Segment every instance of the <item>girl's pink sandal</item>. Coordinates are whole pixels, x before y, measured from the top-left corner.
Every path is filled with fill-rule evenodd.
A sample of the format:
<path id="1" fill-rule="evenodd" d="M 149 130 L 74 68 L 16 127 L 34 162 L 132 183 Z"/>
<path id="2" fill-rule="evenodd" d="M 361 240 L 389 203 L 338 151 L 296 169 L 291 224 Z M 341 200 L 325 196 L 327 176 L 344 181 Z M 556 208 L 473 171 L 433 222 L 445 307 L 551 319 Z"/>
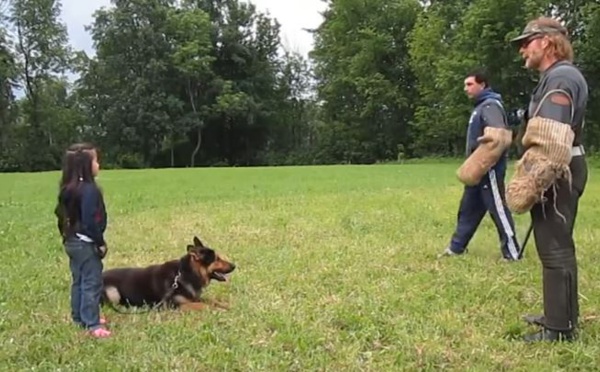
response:
<path id="1" fill-rule="evenodd" d="M 110 337 L 112 333 L 104 328 L 97 328 L 91 331 L 88 331 L 89 335 L 90 335 L 97 338 L 103 338 Z"/>

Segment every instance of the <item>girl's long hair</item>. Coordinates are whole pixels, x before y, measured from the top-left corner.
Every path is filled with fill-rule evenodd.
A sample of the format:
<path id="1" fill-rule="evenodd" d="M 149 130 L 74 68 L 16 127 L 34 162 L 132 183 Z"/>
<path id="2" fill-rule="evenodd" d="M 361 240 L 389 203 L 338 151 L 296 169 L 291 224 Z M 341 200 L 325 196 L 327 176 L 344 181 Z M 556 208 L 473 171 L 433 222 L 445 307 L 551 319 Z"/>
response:
<path id="1" fill-rule="evenodd" d="M 93 144 L 84 142 L 71 145 L 66 151 L 63 158 L 62 175 L 59 185 L 58 202 L 55 210 L 55 214 L 58 219 L 58 226 L 61 233 L 64 237 L 70 233 L 80 221 L 80 207 L 81 203 L 80 186 L 83 182 L 92 184 L 96 187 L 94 176 L 92 172 L 92 165 L 94 157 L 93 152 L 97 153 L 97 149 Z"/>
<path id="2" fill-rule="evenodd" d="M 96 151 L 96 149 L 91 143 L 78 143 L 70 146 L 66 151 L 63 158 L 62 177 L 60 183 L 60 187 L 61 191 L 65 190 L 72 191 L 82 182 L 95 183 L 94 177 L 92 173 L 92 164 L 93 158 L 92 151 Z"/>

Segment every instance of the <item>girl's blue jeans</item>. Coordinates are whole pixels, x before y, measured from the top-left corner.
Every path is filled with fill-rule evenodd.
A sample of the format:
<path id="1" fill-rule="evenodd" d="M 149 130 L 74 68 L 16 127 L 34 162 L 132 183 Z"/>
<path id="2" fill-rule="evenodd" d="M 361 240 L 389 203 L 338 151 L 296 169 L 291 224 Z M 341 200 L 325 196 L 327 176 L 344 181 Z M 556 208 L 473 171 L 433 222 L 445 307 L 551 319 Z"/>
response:
<path id="1" fill-rule="evenodd" d="M 101 259 L 97 254 L 92 243 L 87 243 L 75 237 L 66 240 L 64 246 L 70 261 L 70 268 L 72 276 L 71 297 L 71 315 L 74 322 L 89 330 L 93 330 L 101 327 L 100 322 L 100 299 L 102 288 L 102 276 L 103 264 Z"/>

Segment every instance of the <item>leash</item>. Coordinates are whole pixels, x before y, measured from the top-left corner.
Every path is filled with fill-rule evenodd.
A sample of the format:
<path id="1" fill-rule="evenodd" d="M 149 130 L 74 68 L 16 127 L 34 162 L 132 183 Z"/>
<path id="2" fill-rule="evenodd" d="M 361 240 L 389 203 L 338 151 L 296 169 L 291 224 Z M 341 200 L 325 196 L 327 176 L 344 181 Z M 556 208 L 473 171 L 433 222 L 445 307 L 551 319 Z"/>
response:
<path id="1" fill-rule="evenodd" d="M 118 308 L 110 301 L 108 301 L 108 305 L 114 310 L 119 313 L 124 314 L 140 314 L 147 313 L 151 311 L 155 310 L 162 306 L 173 294 L 179 286 L 179 280 L 181 276 L 181 270 L 179 269 L 169 290 L 162 298 L 158 303 L 144 311 L 134 310 L 136 311 L 124 311 Z"/>
<path id="2" fill-rule="evenodd" d="M 531 220 L 530 223 L 529 227 L 527 231 L 523 241 L 520 245 L 519 259 L 523 257 L 523 254 L 525 250 L 525 248 L 531 235 L 533 228 L 533 220 Z"/>

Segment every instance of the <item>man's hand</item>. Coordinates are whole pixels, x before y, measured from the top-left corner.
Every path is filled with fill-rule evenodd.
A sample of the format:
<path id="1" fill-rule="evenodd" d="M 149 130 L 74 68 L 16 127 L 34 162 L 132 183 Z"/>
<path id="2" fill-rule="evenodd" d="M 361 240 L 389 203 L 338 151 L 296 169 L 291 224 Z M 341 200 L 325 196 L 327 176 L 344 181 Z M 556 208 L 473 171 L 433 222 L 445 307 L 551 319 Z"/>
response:
<path id="1" fill-rule="evenodd" d="M 512 139 L 512 132 L 506 128 L 492 127 L 485 127 L 483 136 L 478 138 L 479 145 L 476 149 L 463 163 L 457 171 L 457 177 L 462 183 L 468 186 L 473 186 L 478 184 L 486 173 L 497 163 L 506 149 L 510 146 Z"/>
<path id="2" fill-rule="evenodd" d="M 569 165 L 571 158 L 571 150 L 574 134 L 570 125 L 550 119 L 538 116 L 529 120 L 526 131 L 522 139 L 522 143 L 525 150 L 521 159 L 517 162 L 515 172 L 506 187 L 506 198 L 508 207 L 513 213 L 520 214 L 529 212 L 535 203 L 541 202 L 541 195 L 558 180 L 564 178 L 570 181 L 571 177 Z"/>
<path id="3" fill-rule="evenodd" d="M 106 256 L 108 249 L 106 244 L 103 245 L 98 247 L 97 248 L 97 252 L 100 258 L 102 259 Z"/>

